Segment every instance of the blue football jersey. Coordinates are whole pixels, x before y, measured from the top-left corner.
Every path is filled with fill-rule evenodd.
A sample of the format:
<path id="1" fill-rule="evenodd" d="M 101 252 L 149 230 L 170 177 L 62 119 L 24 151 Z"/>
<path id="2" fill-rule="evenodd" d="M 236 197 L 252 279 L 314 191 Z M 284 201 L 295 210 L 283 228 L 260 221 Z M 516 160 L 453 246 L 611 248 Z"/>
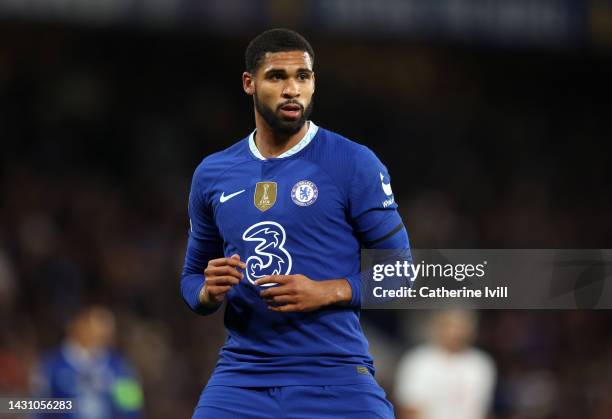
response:
<path id="1" fill-rule="evenodd" d="M 387 169 L 368 148 L 309 122 L 308 132 L 296 146 L 277 158 L 263 158 L 255 145 L 254 133 L 225 150 L 206 157 L 194 172 L 189 202 L 190 231 L 181 285 L 183 297 L 192 309 L 201 314 L 210 313 L 198 303 L 198 295 L 203 285 L 203 271 L 210 259 L 238 254 L 246 264 L 244 279 L 227 293 L 224 320 L 228 335 L 209 385 L 260 386 L 347 384 L 373 379 L 374 367 L 359 321 L 360 293 L 360 247 L 408 248 L 407 234 L 397 210 Z M 330 306 L 311 312 L 276 312 L 269 310 L 259 294 L 265 288 L 253 284 L 256 279 L 273 274 L 302 274 L 314 280 L 346 278 L 352 289 L 352 302 L 345 306 Z"/>

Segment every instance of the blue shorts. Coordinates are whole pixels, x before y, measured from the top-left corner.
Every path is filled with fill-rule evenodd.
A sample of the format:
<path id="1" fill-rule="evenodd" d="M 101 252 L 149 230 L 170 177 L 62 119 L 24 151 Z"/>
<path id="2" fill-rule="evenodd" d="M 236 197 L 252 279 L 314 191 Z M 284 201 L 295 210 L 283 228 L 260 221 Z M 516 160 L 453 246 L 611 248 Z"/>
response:
<path id="1" fill-rule="evenodd" d="M 393 406 L 386 398 L 384 390 L 375 382 L 346 385 L 303 386 L 259 387 L 207 386 L 202 393 L 192 419 L 326 419 L 391 419 L 395 418 Z"/>

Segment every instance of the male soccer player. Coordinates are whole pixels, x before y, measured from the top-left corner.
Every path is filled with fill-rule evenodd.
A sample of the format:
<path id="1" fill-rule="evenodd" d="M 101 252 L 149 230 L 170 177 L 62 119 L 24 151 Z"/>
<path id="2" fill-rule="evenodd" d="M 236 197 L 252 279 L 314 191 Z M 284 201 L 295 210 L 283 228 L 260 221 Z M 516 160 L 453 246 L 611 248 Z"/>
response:
<path id="1" fill-rule="evenodd" d="M 242 77 L 244 92 L 253 97 L 256 131 L 229 148 L 205 158 L 194 173 L 189 202 L 190 232 L 181 284 L 182 297 L 194 312 L 204 315 L 212 313 L 226 300 L 224 321 L 228 334 L 217 365 L 195 409 L 194 418 L 220 419 L 229 418 L 393 418 L 393 408 L 375 380 L 373 362 L 359 322 L 360 297 L 360 247 L 408 249 L 408 238 L 394 200 L 386 168 L 369 149 L 309 122 L 315 83 L 313 47 L 299 34 L 286 29 L 271 29 L 254 38 L 246 49 L 246 69 Z"/>

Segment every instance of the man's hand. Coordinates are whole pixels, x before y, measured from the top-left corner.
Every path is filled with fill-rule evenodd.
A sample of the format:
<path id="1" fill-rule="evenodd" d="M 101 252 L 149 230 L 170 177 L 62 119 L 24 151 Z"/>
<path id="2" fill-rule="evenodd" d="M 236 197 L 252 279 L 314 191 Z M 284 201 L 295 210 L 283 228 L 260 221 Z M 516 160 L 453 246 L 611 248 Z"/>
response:
<path id="1" fill-rule="evenodd" d="M 228 258 L 222 258 L 210 260 L 204 272 L 205 280 L 205 284 L 200 293 L 199 298 L 200 302 L 204 305 L 213 306 L 220 304 L 225 298 L 225 294 L 243 278 L 243 274 L 239 272 L 237 268 L 245 269 L 245 263 L 240 261 L 240 256 L 235 254 Z"/>
<path id="2" fill-rule="evenodd" d="M 350 302 L 352 294 L 351 288 L 346 279 L 334 279 L 319 281 L 314 281 L 303 275 L 298 274 L 296 275 L 274 275 L 261 278 L 255 281 L 255 284 L 260 285 L 271 283 L 276 283 L 280 285 L 261 291 L 260 295 L 268 305 L 269 310 L 281 312 L 308 311 L 312 311 L 331 304 Z"/>

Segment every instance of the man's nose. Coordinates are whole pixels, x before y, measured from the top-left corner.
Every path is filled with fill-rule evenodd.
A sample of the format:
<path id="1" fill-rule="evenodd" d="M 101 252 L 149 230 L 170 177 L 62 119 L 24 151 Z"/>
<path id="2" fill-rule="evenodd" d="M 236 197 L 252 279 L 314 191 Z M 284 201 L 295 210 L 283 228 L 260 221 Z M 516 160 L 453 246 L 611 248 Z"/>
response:
<path id="1" fill-rule="evenodd" d="M 286 82 L 283 91 L 283 97 L 288 98 L 292 98 L 298 96 L 299 96 L 300 92 L 299 86 L 297 82 L 289 77 Z"/>

